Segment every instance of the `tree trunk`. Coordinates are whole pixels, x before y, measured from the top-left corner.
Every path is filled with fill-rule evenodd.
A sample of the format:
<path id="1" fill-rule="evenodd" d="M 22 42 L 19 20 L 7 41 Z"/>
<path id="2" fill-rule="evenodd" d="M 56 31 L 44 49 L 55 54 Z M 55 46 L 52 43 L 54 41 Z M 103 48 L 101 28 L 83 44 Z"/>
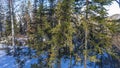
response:
<path id="1" fill-rule="evenodd" d="M 14 27 L 13 14 L 13 2 L 14 1 L 10 0 L 10 9 L 11 13 L 10 11 L 11 19 L 11 23 L 12 27 L 11 25 L 12 31 L 12 45 L 14 46 L 15 45 L 14 40 Z"/>
<path id="2" fill-rule="evenodd" d="M 69 68 L 72 68 L 72 56 L 70 54 L 70 63 Z"/>
<path id="3" fill-rule="evenodd" d="M 88 0 L 86 0 L 86 22 L 87 24 L 85 24 L 85 47 L 84 60 L 84 68 L 87 68 L 87 49 L 88 37 L 88 25 L 87 27 L 88 22 Z"/>
<path id="4" fill-rule="evenodd" d="M 86 27 L 85 32 L 85 47 L 84 60 L 84 68 L 87 68 L 87 46 L 88 40 L 87 39 L 88 31 Z"/>
<path id="5" fill-rule="evenodd" d="M 59 58 L 58 57 L 57 68 L 61 68 L 61 58 Z"/>
<path id="6" fill-rule="evenodd" d="M 100 64 L 100 68 L 102 68 L 103 67 L 102 62 L 102 57 L 101 55 L 100 62 L 101 60 Z"/>

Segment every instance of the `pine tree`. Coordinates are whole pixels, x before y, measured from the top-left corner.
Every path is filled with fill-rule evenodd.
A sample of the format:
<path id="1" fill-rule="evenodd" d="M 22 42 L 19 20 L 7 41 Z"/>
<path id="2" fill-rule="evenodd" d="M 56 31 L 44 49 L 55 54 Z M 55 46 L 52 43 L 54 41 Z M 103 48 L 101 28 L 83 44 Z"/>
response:
<path id="1" fill-rule="evenodd" d="M 51 52 L 51 58 L 52 58 L 54 59 L 50 61 L 55 61 L 56 59 L 56 64 L 57 62 L 59 67 L 57 68 L 60 68 L 60 65 L 59 65 L 61 61 L 62 56 L 66 55 L 70 55 L 70 59 L 72 59 L 71 53 L 72 55 L 73 47 L 72 38 L 74 30 L 71 22 L 71 17 L 73 2 L 72 0 L 69 0 L 69 2 L 66 0 L 62 0 L 64 1 L 59 1 L 57 6 L 56 9 L 55 13 L 56 15 L 57 23 L 55 27 L 51 30 L 52 32 L 52 37 Z M 64 50 L 63 48 L 64 48 L 65 48 Z M 63 50 L 62 52 L 62 48 Z"/>
<path id="2" fill-rule="evenodd" d="M 6 36 L 12 35 L 11 34 L 11 23 L 10 19 L 11 21 L 10 12 L 10 5 L 9 1 L 5 2 L 7 3 L 7 8 L 6 6 L 8 13 L 7 11 L 6 20 Z"/>
<path id="3" fill-rule="evenodd" d="M 3 7 L 4 9 L 4 7 L 1 1 L 0 2 L 0 37 L 2 37 L 3 30 L 4 28 L 3 29 L 3 24 L 5 24 L 4 21 L 4 17 L 5 19 L 4 15 L 5 17 L 4 11 Z"/>
<path id="4" fill-rule="evenodd" d="M 80 33 L 84 35 L 79 35 L 82 42 L 82 40 L 84 40 L 79 47 L 80 47 L 81 54 L 83 54 L 84 58 L 84 68 L 86 68 L 88 58 L 90 58 L 90 60 L 92 59 L 93 61 L 97 61 L 96 59 L 97 55 L 103 55 L 101 54 L 106 52 L 108 47 L 110 47 L 111 43 L 110 39 L 111 41 L 111 39 L 109 35 L 107 34 L 110 33 L 106 30 L 108 30 L 108 27 L 106 25 L 107 22 L 105 16 L 106 18 L 106 10 L 103 6 L 103 5 L 107 5 L 111 3 L 112 0 L 106 1 L 97 0 L 93 1 L 86 0 L 86 2 L 83 1 L 83 3 L 85 3 L 83 7 L 87 7 L 82 9 L 85 9 L 83 10 L 84 11 L 80 10 L 81 15 L 80 13 L 81 16 L 79 29 L 81 30 Z M 81 32 L 82 31 L 84 32 Z M 105 41 L 107 42 L 104 42 Z"/>

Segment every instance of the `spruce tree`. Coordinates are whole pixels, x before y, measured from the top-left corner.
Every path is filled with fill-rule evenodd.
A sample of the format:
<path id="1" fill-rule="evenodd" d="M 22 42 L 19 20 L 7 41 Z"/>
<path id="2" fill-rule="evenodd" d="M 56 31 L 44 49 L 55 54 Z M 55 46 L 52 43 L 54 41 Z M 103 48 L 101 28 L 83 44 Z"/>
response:
<path id="1" fill-rule="evenodd" d="M 57 22 L 56 26 L 51 30 L 52 32 L 52 42 L 51 47 L 52 45 L 51 50 L 51 54 L 52 52 L 51 57 L 51 58 L 55 58 L 54 59 L 50 61 L 54 61 L 55 60 L 57 64 L 58 62 L 58 68 L 60 68 L 59 65 L 60 67 L 59 63 L 60 64 L 62 56 L 67 55 L 71 56 L 70 57 L 71 60 L 72 58 L 72 56 L 71 55 L 73 51 L 73 47 L 72 38 L 74 30 L 72 25 L 71 20 L 72 9 L 73 5 L 71 4 L 73 4 L 73 0 L 69 0 L 69 2 L 66 0 L 62 0 L 64 1 L 59 1 L 57 6 L 56 7 L 56 11 L 55 11 Z M 63 49 L 64 48 L 66 49 Z"/>
<path id="2" fill-rule="evenodd" d="M 86 2 L 83 1 L 83 3 L 85 3 L 83 7 L 86 7 L 82 9 L 84 10 L 80 10 L 81 15 L 80 13 L 81 18 L 80 25 L 78 28 L 82 31 L 78 31 L 82 34 L 84 35 L 79 35 L 81 40 L 82 41 L 79 49 L 80 49 L 80 53 L 83 54 L 84 58 L 84 68 L 86 68 L 88 58 L 90 59 L 88 60 L 97 61 L 96 57 L 99 55 L 101 55 L 106 52 L 107 52 L 108 49 L 106 48 L 111 47 L 111 41 L 110 41 L 111 39 L 108 33 L 110 33 L 106 30 L 109 30 L 107 26 L 106 25 L 107 22 L 106 17 L 107 17 L 106 14 L 107 16 L 106 9 L 102 6 L 110 4 L 112 0 L 106 1 L 96 0 L 92 1 L 86 0 Z M 105 41 L 107 42 L 104 42 Z"/>

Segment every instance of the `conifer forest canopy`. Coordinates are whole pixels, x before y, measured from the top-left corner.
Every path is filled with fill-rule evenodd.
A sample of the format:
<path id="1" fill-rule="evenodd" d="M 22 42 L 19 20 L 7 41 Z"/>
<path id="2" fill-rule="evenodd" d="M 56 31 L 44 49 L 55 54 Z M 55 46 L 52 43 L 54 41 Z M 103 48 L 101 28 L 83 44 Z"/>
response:
<path id="1" fill-rule="evenodd" d="M 0 68 L 120 68 L 120 14 L 116 14 L 111 16 L 108 15 L 107 8 L 105 8 L 105 6 L 109 6 L 113 4 L 115 1 L 120 8 L 120 0 L 0 0 Z M 6 58 L 8 62 L 3 61 L 1 57 L 5 52 L 4 56 L 9 57 L 9 58 Z M 6 63 L 11 63 L 13 62 L 14 67 L 12 67 L 8 64 Z M 2 66 L 5 62 L 8 67 Z M 11 57 L 15 60 L 10 59 L 11 61 L 12 62 L 8 61 L 10 57 Z M 25 65 L 29 65 L 29 67 L 27 66 Z"/>

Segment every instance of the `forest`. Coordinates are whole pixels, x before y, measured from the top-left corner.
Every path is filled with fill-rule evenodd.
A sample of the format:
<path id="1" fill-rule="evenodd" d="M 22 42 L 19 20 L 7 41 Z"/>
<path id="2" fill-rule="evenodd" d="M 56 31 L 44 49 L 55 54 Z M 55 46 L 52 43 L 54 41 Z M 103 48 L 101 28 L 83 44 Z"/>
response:
<path id="1" fill-rule="evenodd" d="M 109 11 L 104 7 L 106 6 L 110 6 L 114 2 L 118 3 L 119 9 L 120 7 L 120 0 L 0 0 L 0 68 L 120 68 L 120 14 L 116 14 L 111 16 L 109 16 L 107 11 Z M 4 58 L 7 57 L 6 60 L 1 59 Z M 8 63 L 13 63 L 11 64 L 6 64 Z M 11 58 L 13 59 L 8 59 Z M 28 65 L 30 66 L 25 66 Z"/>

